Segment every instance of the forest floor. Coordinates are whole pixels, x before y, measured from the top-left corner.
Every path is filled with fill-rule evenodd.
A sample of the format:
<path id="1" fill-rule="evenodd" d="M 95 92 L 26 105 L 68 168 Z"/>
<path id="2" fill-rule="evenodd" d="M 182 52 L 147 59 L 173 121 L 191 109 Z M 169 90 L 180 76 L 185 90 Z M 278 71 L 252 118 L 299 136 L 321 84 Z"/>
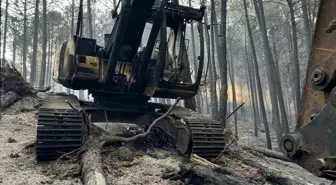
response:
<path id="1" fill-rule="evenodd" d="M 254 134 L 254 126 L 252 122 L 250 121 L 237 121 L 238 127 L 238 135 L 239 137 L 238 144 L 242 146 L 257 147 L 267 147 L 266 140 L 266 136 L 265 132 L 261 129 L 258 130 L 258 136 L 257 138 Z M 280 153 L 278 146 L 274 128 L 270 125 L 270 133 L 272 144 L 272 150 L 279 151 Z M 229 122 L 229 127 L 233 132 L 234 128 L 234 124 L 233 122 Z"/>
<path id="2" fill-rule="evenodd" d="M 37 164 L 35 157 L 35 152 L 32 147 L 36 137 L 36 116 L 37 112 L 34 108 L 34 104 L 39 103 L 35 98 L 27 97 L 22 100 L 14 104 L 8 109 L 1 113 L 0 136 L 0 184 L 8 185 L 45 184 L 57 184 L 72 185 L 81 184 L 81 180 L 78 178 L 72 178 L 63 180 L 55 179 L 50 176 L 45 175 L 46 164 Z"/>
<path id="3" fill-rule="evenodd" d="M 39 99 L 25 97 L 1 113 L 0 136 L 0 184 L 9 185 L 40 184 L 50 184 L 79 185 L 83 184 L 81 174 L 81 166 L 80 162 L 69 162 L 61 163 L 55 167 L 54 162 L 40 164 L 36 162 L 34 145 L 37 113 L 35 105 L 39 103 Z M 131 184 L 144 185 L 151 185 L 160 184 L 165 185 L 186 184 L 180 180 L 166 178 L 167 174 L 179 171 L 184 160 L 174 151 L 170 149 L 144 148 L 140 150 L 128 145 L 120 147 L 110 147 L 103 150 L 102 157 L 103 167 L 108 184 L 125 185 Z M 282 184 L 286 185 L 307 184 L 321 184 L 322 181 L 325 185 L 330 182 L 316 177 L 294 164 L 270 158 L 260 155 L 252 155 L 253 152 L 243 151 L 239 151 L 231 153 L 219 160 L 217 164 L 229 169 L 226 173 L 235 176 L 228 179 L 233 178 L 243 184 L 245 183 L 240 179 L 247 179 L 246 184 Z M 259 131 L 259 137 L 254 137 L 253 132 L 254 128 L 251 122 L 239 122 L 239 138 L 238 145 L 265 147 L 265 134 Z M 293 183 L 287 180 L 282 183 L 269 183 L 268 178 L 263 175 L 281 174 L 284 179 L 295 173 L 300 180 L 298 184 L 294 177 Z M 253 166 L 237 159 L 249 157 L 243 161 L 254 161 Z M 256 166 L 263 168 L 267 168 L 266 173 L 260 171 Z M 303 173 L 301 174 L 292 171 L 299 171 Z M 275 138 L 272 139 L 276 142 Z"/>

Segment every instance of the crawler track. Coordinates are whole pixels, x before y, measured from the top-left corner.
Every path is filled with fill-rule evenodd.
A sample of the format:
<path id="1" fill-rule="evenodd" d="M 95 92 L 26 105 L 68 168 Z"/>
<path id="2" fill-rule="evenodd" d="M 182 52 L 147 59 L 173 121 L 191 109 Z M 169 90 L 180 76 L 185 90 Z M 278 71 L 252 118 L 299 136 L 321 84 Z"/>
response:
<path id="1" fill-rule="evenodd" d="M 196 112 L 180 107 L 176 107 L 171 113 L 182 119 L 190 126 L 192 133 L 192 153 L 196 154 L 201 157 L 208 159 L 215 158 L 221 153 L 225 146 L 225 141 L 224 130 L 219 122 L 205 117 Z"/>
<path id="2" fill-rule="evenodd" d="M 82 146 L 84 139 L 84 124 L 81 115 L 69 105 L 66 101 L 69 101 L 74 106 L 78 105 L 78 100 L 75 96 L 57 95 L 51 95 L 45 99 L 43 104 L 38 113 L 37 133 L 36 146 L 36 159 L 39 161 L 53 160 L 56 159 L 63 154 L 69 152 Z"/>

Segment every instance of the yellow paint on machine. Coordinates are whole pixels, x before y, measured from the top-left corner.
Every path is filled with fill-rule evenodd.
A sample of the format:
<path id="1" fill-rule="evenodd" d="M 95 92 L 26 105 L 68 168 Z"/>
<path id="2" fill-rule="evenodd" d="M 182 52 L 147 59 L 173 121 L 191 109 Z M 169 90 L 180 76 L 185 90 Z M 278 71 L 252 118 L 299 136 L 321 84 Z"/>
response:
<path id="1" fill-rule="evenodd" d="M 80 67 L 86 68 L 98 74 L 99 70 L 99 59 L 98 57 L 88 56 L 77 56 L 76 62 L 77 60 L 77 66 Z M 85 57 L 85 63 L 79 62 L 79 57 Z"/>

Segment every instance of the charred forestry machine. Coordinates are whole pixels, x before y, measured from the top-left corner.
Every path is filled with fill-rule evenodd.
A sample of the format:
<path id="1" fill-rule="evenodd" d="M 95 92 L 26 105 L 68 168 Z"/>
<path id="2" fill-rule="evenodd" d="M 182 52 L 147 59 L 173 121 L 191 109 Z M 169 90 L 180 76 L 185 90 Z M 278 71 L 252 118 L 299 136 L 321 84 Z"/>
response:
<path id="1" fill-rule="evenodd" d="M 323 176 L 336 179 L 336 90 L 336 31 L 332 31 L 336 29 L 336 0 L 321 0 L 318 13 L 309 61 L 307 68 L 306 80 L 303 91 L 303 95 L 296 129 L 295 132 L 284 136 L 281 143 L 281 148 L 284 154 L 289 157 L 302 166 L 319 176 Z"/>
<path id="2" fill-rule="evenodd" d="M 99 46 L 95 39 L 82 37 L 83 27 L 83 0 L 80 0 L 80 6 L 76 34 L 62 45 L 57 60 L 53 80 L 68 88 L 79 90 L 87 89 L 94 98 L 94 102 L 87 102 L 79 100 L 75 96 L 58 94 L 47 97 L 39 110 L 37 128 L 36 157 L 38 161 L 51 160 L 55 159 L 61 155 L 82 146 L 88 134 L 88 122 L 103 122 L 134 123 L 142 126 L 146 130 L 151 122 L 165 113 L 170 106 L 162 104 L 150 103 L 150 97 L 191 99 L 196 95 L 200 84 L 204 63 L 204 47 L 202 22 L 205 7 L 196 9 L 179 5 L 167 0 L 158 1 L 152 0 L 119 0 L 117 10 L 112 11 L 112 17 L 116 20 L 111 34 L 105 34 L 105 46 Z M 188 109 L 180 107 L 175 107 L 168 117 L 162 120 L 156 125 L 150 138 L 159 141 L 166 141 L 184 156 L 193 153 L 206 158 L 213 158 L 218 156 L 224 147 L 224 133 L 220 123 L 203 117 Z M 200 45 L 196 75 L 196 79 L 190 83 L 191 74 L 187 58 L 185 39 L 186 25 L 194 21 L 198 23 Z M 144 31 L 148 26 L 150 31 L 144 47 L 140 47 Z"/>

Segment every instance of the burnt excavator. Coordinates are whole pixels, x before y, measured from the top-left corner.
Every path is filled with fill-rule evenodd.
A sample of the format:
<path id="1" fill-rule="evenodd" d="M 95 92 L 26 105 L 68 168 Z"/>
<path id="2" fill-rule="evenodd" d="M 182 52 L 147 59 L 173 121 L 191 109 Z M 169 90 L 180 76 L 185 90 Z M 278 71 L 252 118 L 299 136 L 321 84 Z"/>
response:
<path id="1" fill-rule="evenodd" d="M 99 122 L 134 123 L 141 126 L 146 130 L 151 122 L 165 113 L 171 106 L 149 102 L 151 97 L 175 99 L 190 99 L 196 95 L 200 85 L 204 63 L 204 47 L 202 21 L 204 14 L 205 7 L 195 8 L 188 7 L 166 0 L 119 0 L 116 10 L 112 10 L 112 17 L 115 21 L 112 32 L 104 35 L 104 46 L 97 45 L 97 40 L 83 37 L 83 0 L 80 0 L 79 12 L 76 33 L 72 38 L 62 44 L 59 55 L 56 59 L 53 80 L 66 87 L 77 90 L 87 90 L 95 98 L 93 102 L 81 101 L 75 95 L 54 94 L 46 97 L 38 113 L 36 152 L 36 161 L 54 160 L 63 154 L 81 147 L 89 134 L 88 122 L 92 123 Z M 183 107 L 175 107 L 167 118 L 160 121 L 154 128 L 151 138 L 167 141 L 182 155 L 189 155 L 193 153 L 206 158 L 216 158 L 224 148 L 224 131 L 220 123 L 202 116 L 195 112 Z M 190 82 L 191 74 L 189 64 L 184 61 L 187 55 L 185 34 L 187 23 L 198 22 L 200 44 L 197 69 L 194 82 Z M 144 47 L 140 47 L 145 29 L 150 31 Z"/>
<path id="2" fill-rule="evenodd" d="M 318 176 L 323 176 L 329 178 L 336 179 L 336 89 L 336 31 L 332 31 L 336 29 L 336 0 L 321 0 L 318 13 L 309 61 L 307 68 L 306 79 L 303 91 L 297 126 L 294 132 L 284 136 L 280 144 L 282 152 L 287 156 L 291 158 L 298 164 L 312 172 Z"/>

